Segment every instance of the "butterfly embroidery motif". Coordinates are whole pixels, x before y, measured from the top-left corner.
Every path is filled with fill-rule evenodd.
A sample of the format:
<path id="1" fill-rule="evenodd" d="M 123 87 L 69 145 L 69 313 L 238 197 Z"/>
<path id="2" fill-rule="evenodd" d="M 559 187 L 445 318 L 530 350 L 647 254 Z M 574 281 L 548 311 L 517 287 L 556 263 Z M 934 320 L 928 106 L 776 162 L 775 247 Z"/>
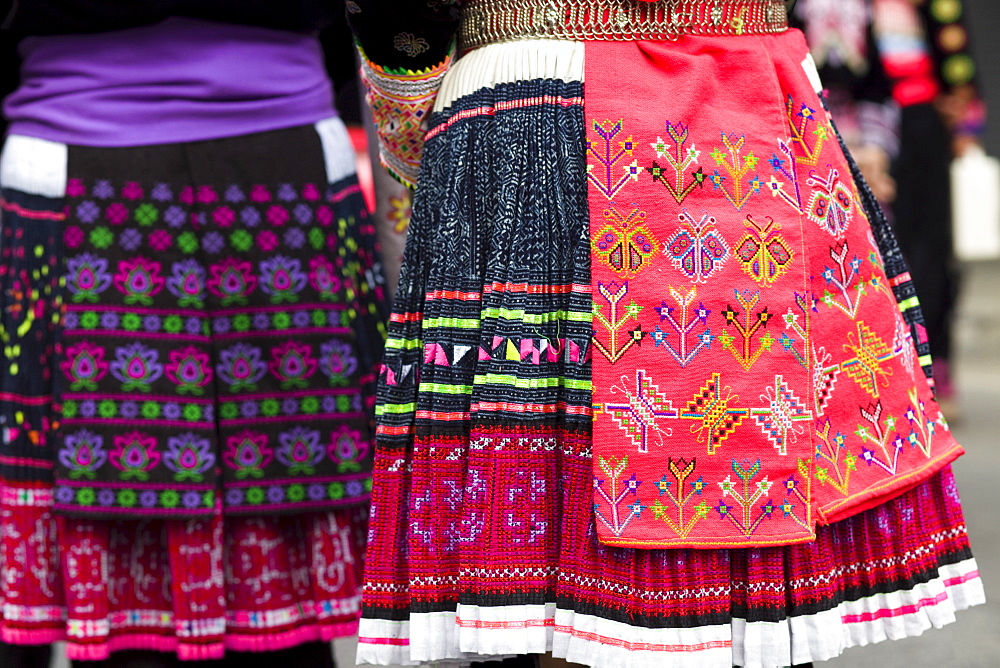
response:
<path id="1" fill-rule="evenodd" d="M 698 221 L 685 209 L 678 217 L 681 223 L 681 229 L 670 239 L 664 253 L 672 258 L 673 265 L 695 283 L 704 282 L 714 273 L 721 268 L 730 255 L 730 250 L 717 228 L 715 218 L 706 213 Z"/>
<path id="2" fill-rule="evenodd" d="M 832 235 L 838 237 L 845 233 L 853 216 L 853 198 L 851 192 L 845 184 L 839 180 L 839 172 L 835 169 L 831 169 L 827 177 L 823 178 L 813 173 L 807 181 L 807 185 L 817 188 L 811 197 L 805 211 L 808 218 Z"/>
<path id="3" fill-rule="evenodd" d="M 748 234 L 742 239 L 736 253 L 745 271 L 757 282 L 769 287 L 787 271 L 793 259 L 793 253 L 779 233 L 781 225 L 768 216 L 766 225 L 762 226 L 756 223 L 750 215 L 746 218 Z"/>

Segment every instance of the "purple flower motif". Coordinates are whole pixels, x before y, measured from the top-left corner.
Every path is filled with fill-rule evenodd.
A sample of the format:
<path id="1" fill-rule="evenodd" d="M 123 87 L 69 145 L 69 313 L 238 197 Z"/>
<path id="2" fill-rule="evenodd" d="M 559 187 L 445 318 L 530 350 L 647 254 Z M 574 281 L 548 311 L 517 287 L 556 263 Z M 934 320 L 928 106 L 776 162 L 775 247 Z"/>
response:
<path id="1" fill-rule="evenodd" d="M 246 196 L 240 188 L 236 185 L 229 185 L 225 192 L 224 197 L 225 201 L 232 203 L 238 203 L 246 200 Z"/>
<path id="2" fill-rule="evenodd" d="M 143 328 L 148 332 L 158 332 L 161 326 L 161 320 L 158 315 L 151 314 L 143 317 Z"/>
<path id="3" fill-rule="evenodd" d="M 357 369 L 358 361 L 351 347 L 348 343 L 337 340 L 331 340 L 321 345 L 320 352 L 320 371 L 329 378 L 330 385 L 335 386 L 347 385 L 351 376 Z"/>
<path id="4" fill-rule="evenodd" d="M 292 227 L 287 229 L 283 236 L 284 242 L 289 248 L 295 249 L 299 249 L 303 247 L 306 241 L 306 236 L 302 229 L 298 227 Z"/>
<path id="5" fill-rule="evenodd" d="M 66 278 L 68 290 L 74 303 L 79 303 L 84 301 L 97 302 L 100 294 L 109 288 L 112 282 L 112 277 L 108 270 L 108 260 L 89 253 L 84 253 L 66 260 Z"/>
<path id="6" fill-rule="evenodd" d="M 149 393 L 151 384 L 163 375 L 163 365 L 159 363 L 159 353 L 154 349 L 148 348 L 140 343 L 134 343 L 129 345 L 116 349 L 116 360 L 110 363 L 111 374 L 122 383 L 122 390 L 127 391 L 136 390 Z"/>
<path id="7" fill-rule="evenodd" d="M 214 466 L 216 457 L 212 450 L 212 445 L 209 439 L 198 436 L 192 433 L 185 433 L 175 437 L 169 438 L 167 442 L 167 450 L 163 455 L 164 464 L 174 473 L 174 481 L 181 482 L 189 481 L 202 482 L 204 473 Z"/>
<path id="8" fill-rule="evenodd" d="M 133 401 L 125 401 L 120 404 L 119 410 L 120 414 L 123 418 L 130 419 L 136 418 L 139 414 L 139 406 L 137 402 Z"/>
<path id="9" fill-rule="evenodd" d="M 69 312 L 64 317 L 64 326 L 68 329 L 75 329 L 79 327 L 79 314 L 74 312 Z"/>
<path id="10" fill-rule="evenodd" d="M 363 487 L 361 483 L 356 480 L 351 480 L 346 485 L 346 492 L 349 497 L 356 497 L 360 496 L 363 492 Z"/>
<path id="11" fill-rule="evenodd" d="M 280 303 L 284 301 L 293 302 L 299 301 L 296 293 L 303 291 L 307 283 L 307 276 L 302 270 L 302 265 L 299 259 L 278 255 L 260 263 L 261 283 L 261 289 L 270 296 L 272 303 Z"/>
<path id="12" fill-rule="evenodd" d="M 202 416 L 203 414 L 203 420 L 210 423 L 214 421 L 214 404 L 210 404 L 203 407 Z"/>
<path id="13" fill-rule="evenodd" d="M 164 417 L 170 420 L 178 420 L 182 415 L 182 408 L 178 403 L 172 402 L 163 404 L 162 413 Z"/>
<path id="14" fill-rule="evenodd" d="M 300 225 L 306 225 L 312 221 L 313 217 L 313 210 L 308 204 L 301 203 L 293 208 L 293 216 Z"/>
<path id="15" fill-rule="evenodd" d="M 108 199 L 114 197 L 115 191 L 108 180 L 97 180 L 92 190 L 92 196 L 101 199 Z"/>
<path id="16" fill-rule="evenodd" d="M 174 205 L 167 208 L 163 215 L 163 219 L 170 227 L 175 228 L 183 226 L 187 219 L 184 209 L 179 206 Z"/>
<path id="17" fill-rule="evenodd" d="M 138 229 L 132 228 L 126 228 L 121 233 L 119 237 L 119 243 L 124 250 L 129 251 L 134 251 L 141 246 L 143 239 L 143 235 Z"/>
<path id="18" fill-rule="evenodd" d="M 184 493 L 182 497 L 182 503 L 186 508 L 191 509 L 197 508 L 202 502 L 202 497 L 200 493 L 192 490 Z"/>
<path id="19" fill-rule="evenodd" d="M 295 311 L 292 316 L 292 323 L 295 328 L 306 328 L 310 326 L 311 322 L 311 318 L 308 312 L 302 311 Z"/>
<path id="20" fill-rule="evenodd" d="M 243 504 L 245 495 L 243 489 L 231 488 L 226 491 L 225 498 L 225 503 L 230 506 L 239 506 Z"/>
<path id="21" fill-rule="evenodd" d="M 94 416 L 96 413 L 96 402 L 92 400 L 84 400 L 79 405 L 79 411 L 81 416 L 89 418 Z"/>
<path id="22" fill-rule="evenodd" d="M 279 201 L 294 201 L 297 197 L 297 193 L 291 184 L 286 183 L 279 186 L 276 196 Z"/>
<path id="23" fill-rule="evenodd" d="M 103 329 L 112 330 L 117 328 L 120 323 L 120 317 L 117 313 L 111 312 L 104 312 L 100 318 L 100 324 Z"/>
<path id="24" fill-rule="evenodd" d="M 74 500 L 75 494 L 74 490 L 71 488 L 63 486 L 57 486 L 55 493 L 55 497 L 58 502 L 62 504 L 70 504 Z"/>
<path id="25" fill-rule="evenodd" d="M 145 508 L 150 508 L 156 506 L 158 499 L 158 493 L 152 490 L 145 490 L 139 494 L 139 505 Z"/>
<path id="26" fill-rule="evenodd" d="M 115 493 L 111 490 L 103 489 L 98 492 L 97 497 L 97 503 L 102 506 L 110 506 L 114 503 L 115 499 Z"/>
<path id="27" fill-rule="evenodd" d="M 205 296 L 206 276 L 205 270 L 195 259 L 188 259 L 172 264 L 172 275 L 165 280 L 168 290 L 178 298 L 178 306 L 199 308 L 203 306 L 203 300 Z"/>
<path id="28" fill-rule="evenodd" d="M 265 313 L 256 313 L 252 319 L 252 323 L 255 329 L 261 330 L 265 330 L 269 328 L 271 323 L 271 320 L 269 315 Z"/>
<path id="29" fill-rule="evenodd" d="M 336 413 L 338 408 L 337 403 L 337 398 L 331 395 L 327 395 L 322 398 L 321 403 L 321 408 L 324 413 Z"/>
<path id="30" fill-rule="evenodd" d="M 185 319 L 185 330 L 188 334 L 195 335 L 202 333 L 202 321 L 197 317 L 193 316 Z"/>
<path id="31" fill-rule="evenodd" d="M 284 501 L 285 495 L 284 491 L 281 487 L 273 486 L 268 488 L 267 493 L 267 498 L 269 502 L 275 504 L 280 503 Z"/>
<path id="32" fill-rule="evenodd" d="M 102 436 L 86 430 L 82 430 L 66 435 L 63 441 L 63 445 L 58 454 L 59 461 L 69 470 L 69 478 L 74 479 L 86 478 L 93 480 L 96 476 L 96 472 L 107 460 L 108 454 L 104 449 L 104 442 Z"/>
<path id="33" fill-rule="evenodd" d="M 297 413 L 299 407 L 299 403 L 298 399 L 292 398 L 286 398 L 282 401 L 281 408 L 282 412 L 286 415 L 293 415 Z"/>
<path id="34" fill-rule="evenodd" d="M 259 403 L 253 400 L 247 400 L 240 403 L 240 415 L 245 418 L 251 418 L 256 417 L 259 413 Z"/>
<path id="35" fill-rule="evenodd" d="M 307 489 L 307 495 L 311 501 L 320 501 L 325 499 L 327 494 L 326 488 L 320 484 L 312 484 Z"/>
<path id="36" fill-rule="evenodd" d="M 247 206 L 240 211 L 240 219 L 245 226 L 249 228 L 253 228 L 259 225 L 261 221 L 261 214 L 257 209 L 251 206 Z"/>
<path id="37" fill-rule="evenodd" d="M 225 239 L 219 232 L 213 231 L 204 235 L 202 239 L 202 247 L 204 251 L 210 254 L 215 254 L 221 252 L 225 247 Z"/>
<path id="38" fill-rule="evenodd" d="M 262 353 L 261 349 L 244 343 L 238 343 L 220 352 L 217 367 L 218 376 L 228 385 L 231 392 L 237 392 L 245 390 L 253 390 L 257 388 L 257 384 L 267 372 L 267 363 L 261 360 Z"/>
<path id="39" fill-rule="evenodd" d="M 324 448 L 320 443 L 321 436 L 319 431 L 300 427 L 296 427 L 291 430 L 279 435 L 280 447 L 276 450 L 275 455 L 279 462 L 288 467 L 288 475 L 311 475 L 315 473 L 315 467 L 322 459 L 324 455 Z"/>
<path id="40" fill-rule="evenodd" d="M 215 334 L 224 334 L 231 330 L 231 320 L 227 317 L 223 316 L 212 319 L 212 329 Z"/>
<path id="41" fill-rule="evenodd" d="M 165 183 L 156 183 L 150 192 L 150 197 L 152 200 L 161 202 L 170 200 L 174 197 L 172 191 L 169 185 Z"/>
<path id="42" fill-rule="evenodd" d="M 88 223 L 92 223 L 97 219 L 100 214 L 100 208 L 93 200 L 87 200 L 80 203 L 77 207 L 76 211 L 77 217 L 81 222 Z"/>

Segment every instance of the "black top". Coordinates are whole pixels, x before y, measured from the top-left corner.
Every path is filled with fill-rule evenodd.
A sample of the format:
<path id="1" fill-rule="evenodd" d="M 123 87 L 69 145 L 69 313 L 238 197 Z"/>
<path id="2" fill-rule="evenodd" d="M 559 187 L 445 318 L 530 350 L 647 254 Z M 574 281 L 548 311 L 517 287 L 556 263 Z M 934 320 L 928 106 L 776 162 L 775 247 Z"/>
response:
<path id="1" fill-rule="evenodd" d="M 369 60 L 391 71 L 411 70 L 416 71 L 439 65 L 451 50 L 459 21 L 459 0 L 348 0 L 347 5 L 348 19 L 358 41 Z"/>

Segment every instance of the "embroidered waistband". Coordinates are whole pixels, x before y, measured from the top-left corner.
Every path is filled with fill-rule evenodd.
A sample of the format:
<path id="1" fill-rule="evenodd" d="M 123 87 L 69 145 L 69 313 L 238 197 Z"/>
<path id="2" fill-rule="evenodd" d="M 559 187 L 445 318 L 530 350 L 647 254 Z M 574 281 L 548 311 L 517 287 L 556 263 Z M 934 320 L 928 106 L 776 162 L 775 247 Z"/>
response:
<path id="1" fill-rule="evenodd" d="M 525 39 L 608 40 L 672 40 L 684 35 L 701 35 L 712 36 L 780 33 L 787 29 L 786 1 L 780 0 L 470 0 L 463 8 L 458 47 L 464 50 L 499 42 Z"/>

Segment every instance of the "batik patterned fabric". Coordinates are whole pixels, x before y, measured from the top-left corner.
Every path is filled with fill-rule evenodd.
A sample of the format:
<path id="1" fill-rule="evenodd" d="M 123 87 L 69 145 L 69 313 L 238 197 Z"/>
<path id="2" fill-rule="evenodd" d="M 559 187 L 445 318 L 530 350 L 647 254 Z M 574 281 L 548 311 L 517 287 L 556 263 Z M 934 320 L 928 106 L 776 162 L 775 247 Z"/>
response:
<path id="1" fill-rule="evenodd" d="M 139 649 L 172 652 L 185 661 L 221 658 L 227 650 L 250 652 L 281 649 L 303 643 L 353 635 L 357 629 L 367 513 L 365 508 L 350 508 L 289 518 L 222 518 L 217 510 L 211 518 L 181 521 L 146 520 L 98 521 L 54 517 L 52 487 L 11 482 L 0 487 L 0 515 L 4 528 L 0 557 L 3 577 L 0 589 L 0 639 L 11 644 L 46 644 L 64 640 L 70 660 L 102 660 L 118 650 Z"/>
<path id="2" fill-rule="evenodd" d="M 813 89 L 804 41 L 798 31 L 748 40 L 698 39 L 669 44 L 597 42 L 587 48 L 587 133 L 594 307 L 595 509 L 602 541 L 629 546 L 755 546 L 813 540 L 817 522 L 826 524 L 878 504 L 915 484 L 962 454 L 931 395 L 909 327 L 902 316 L 862 199 L 827 113 Z M 652 99 L 680 71 L 686 81 L 703 81 L 720 72 L 710 113 L 704 113 L 699 94 L 673 96 L 623 116 L 616 88 L 624 81 L 639 99 Z M 763 72 L 737 64 L 769 60 L 774 68 Z"/>
<path id="3" fill-rule="evenodd" d="M 534 41 L 488 46 L 459 59 L 446 78 L 429 129 L 379 389 L 377 452 L 359 662 L 383 665 L 445 663 L 548 651 L 579 664 L 601 668 L 779 666 L 831 658 L 848 646 L 901 637 L 950 622 L 956 611 L 984 600 L 951 473 L 944 470 L 894 500 L 817 531 L 816 541 L 805 545 L 743 549 L 631 549 L 602 544 L 595 526 L 591 399 L 591 255 L 584 126 L 583 44 Z M 644 340 L 642 351 L 658 353 Z"/>
<path id="4" fill-rule="evenodd" d="M 374 232 L 353 176 L 327 186 L 319 138 L 312 127 L 261 135 L 257 140 L 231 140 L 130 150 L 70 148 L 65 202 L 38 221 L 30 213 L 5 218 L 6 252 L 28 269 L 8 264 L 11 282 L 4 299 L 17 318 L 4 329 L 12 338 L 4 381 L 27 386 L 28 417 L 7 416 L 10 446 L 23 454 L 25 439 L 39 441 L 27 458 L 56 469 L 55 507 L 62 512 L 93 516 L 211 516 L 221 488 L 226 514 L 271 514 L 363 504 L 368 499 L 374 369 L 381 337 L 378 327 L 381 286 L 375 283 Z M 240 164 L 244 151 L 279 151 L 288 143 L 312 147 L 293 169 L 273 159 L 267 180 L 212 178 L 219 164 Z M 48 328 L 59 298 L 64 301 L 58 355 L 45 357 L 40 380 L 23 370 L 29 355 L 50 342 L 18 334 Z M 26 292 L 19 287 L 31 275 L 45 279 L 62 273 L 62 291 L 39 285 Z M 33 203 L 11 190 L 6 207 L 26 210 Z M 58 413 L 44 391 L 32 386 L 54 381 Z M 182 174 L 189 159 L 191 181 L 168 180 L 156 174 Z M 119 177 L 140 163 L 146 165 L 135 178 Z M 304 171 L 318 180 L 291 179 Z M 41 236 L 61 241 L 45 247 Z"/>

